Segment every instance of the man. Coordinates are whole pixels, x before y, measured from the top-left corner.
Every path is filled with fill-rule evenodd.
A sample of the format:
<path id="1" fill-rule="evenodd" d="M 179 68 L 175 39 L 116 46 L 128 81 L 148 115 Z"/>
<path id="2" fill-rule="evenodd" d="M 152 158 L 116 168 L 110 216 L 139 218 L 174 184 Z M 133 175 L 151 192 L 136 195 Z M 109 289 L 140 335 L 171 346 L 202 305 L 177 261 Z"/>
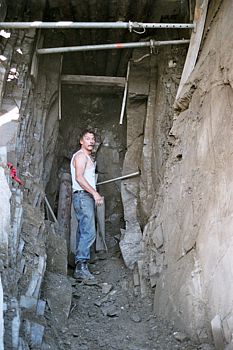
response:
<path id="1" fill-rule="evenodd" d="M 94 277 L 90 272 L 87 264 L 90 258 L 90 249 L 96 238 L 95 219 L 95 205 L 103 205 L 103 199 L 96 190 L 95 171 L 95 164 L 92 159 L 91 156 L 95 143 L 95 134 L 90 130 L 84 130 L 80 137 L 80 143 L 81 147 L 79 151 L 74 154 L 71 161 L 71 171 L 73 195 L 73 204 L 78 224 L 78 229 L 76 237 L 77 242 L 76 245 L 76 253 L 75 260 L 76 266 L 74 274 L 74 277 L 80 280 L 93 279 Z"/>

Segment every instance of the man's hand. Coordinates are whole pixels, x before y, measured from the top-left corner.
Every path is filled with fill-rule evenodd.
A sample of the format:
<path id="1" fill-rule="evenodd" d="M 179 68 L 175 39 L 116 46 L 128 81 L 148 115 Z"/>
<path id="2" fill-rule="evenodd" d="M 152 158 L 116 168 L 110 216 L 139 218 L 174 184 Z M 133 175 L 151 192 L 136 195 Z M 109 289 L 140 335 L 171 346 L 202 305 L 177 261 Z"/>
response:
<path id="1" fill-rule="evenodd" d="M 98 192 L 95 192 L 93 195 L 96 205 L 99 206 L 103 205 L 104 202 L 103 197 L 102 198 Z"/>

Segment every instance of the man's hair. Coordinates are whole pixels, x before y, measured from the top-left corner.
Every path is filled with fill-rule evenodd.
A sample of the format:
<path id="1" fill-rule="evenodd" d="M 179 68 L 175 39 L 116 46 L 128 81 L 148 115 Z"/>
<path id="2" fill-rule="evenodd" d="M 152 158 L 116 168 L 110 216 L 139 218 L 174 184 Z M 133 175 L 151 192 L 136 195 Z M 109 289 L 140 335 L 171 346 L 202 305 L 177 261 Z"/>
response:
<path id="1" fill-rule="evenodd" d="M 80 139 L 79 137 L 80 140 L 88 133 L 95 135 L 93 136 L 96 137 L 95 132 L 93 130 L 89 129 L 87 129 L 83 130 L 80 134 Z"/>

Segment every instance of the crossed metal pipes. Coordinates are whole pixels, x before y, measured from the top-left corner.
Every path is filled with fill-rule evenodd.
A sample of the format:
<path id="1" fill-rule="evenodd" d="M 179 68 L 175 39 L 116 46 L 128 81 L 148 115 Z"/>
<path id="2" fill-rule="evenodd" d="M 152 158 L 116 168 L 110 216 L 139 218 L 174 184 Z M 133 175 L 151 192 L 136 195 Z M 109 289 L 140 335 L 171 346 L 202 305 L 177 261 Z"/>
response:
<path id="1" fill-rule="evenodd" d="M 134 31 L 140 34 L 137 30 L 154 29 L 194 29 L 196 24 L 188 23 L 156 23 L 126 22 L 72 22 L 68 21 L 52 22 L 47 22 L 35 21 L 33 22 L 0 22 L 0 28 L 9 29 L 9 28 L 16 29 L 29 29 L 34 28 L 47 29 L 51 28 L 56 29 L 56 28 L 79 29 L 129 29 L 130 32 Z M 38 54 L 61 53 L 69 52 L 86 51 L 94 50 L 117 49 L 131 48 L 148 47 L 152 48 L 156 46 L 169 45 L 174 45 L 185 44 L 189 43 L 189 40 L 182 40 L 160 41 L 151 40 L 146 42 L 118 43 L 114 44 L 91 45 L 66 47 L 53 48 L 39 49 L 37 51 Z"/>

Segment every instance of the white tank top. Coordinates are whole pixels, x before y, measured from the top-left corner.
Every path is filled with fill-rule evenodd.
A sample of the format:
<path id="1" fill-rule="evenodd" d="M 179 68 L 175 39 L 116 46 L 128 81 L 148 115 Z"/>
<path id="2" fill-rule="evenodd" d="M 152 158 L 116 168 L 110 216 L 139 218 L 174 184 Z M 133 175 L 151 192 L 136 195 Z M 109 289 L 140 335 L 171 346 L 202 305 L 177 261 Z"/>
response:
<path id="1" fill-rule="evenodd" d="M 89 156 L 85 154 L 85 157 L 91 162 L 92 166 L 86 166 L 84 173 L 84 177 L 91 186 L 95 189 L 96 189 L 95 170 L 95 164 Z M 77 151 L 72 157 L 70 165 L 72 181 L 72 186 L 73 192 L 79 190 L 83 190 L 83 189 L 76 180 L 75 173 L 75 168 L 73 164 L 74 157 L 80 152 L 85 153 L 81 150 Z"/>

